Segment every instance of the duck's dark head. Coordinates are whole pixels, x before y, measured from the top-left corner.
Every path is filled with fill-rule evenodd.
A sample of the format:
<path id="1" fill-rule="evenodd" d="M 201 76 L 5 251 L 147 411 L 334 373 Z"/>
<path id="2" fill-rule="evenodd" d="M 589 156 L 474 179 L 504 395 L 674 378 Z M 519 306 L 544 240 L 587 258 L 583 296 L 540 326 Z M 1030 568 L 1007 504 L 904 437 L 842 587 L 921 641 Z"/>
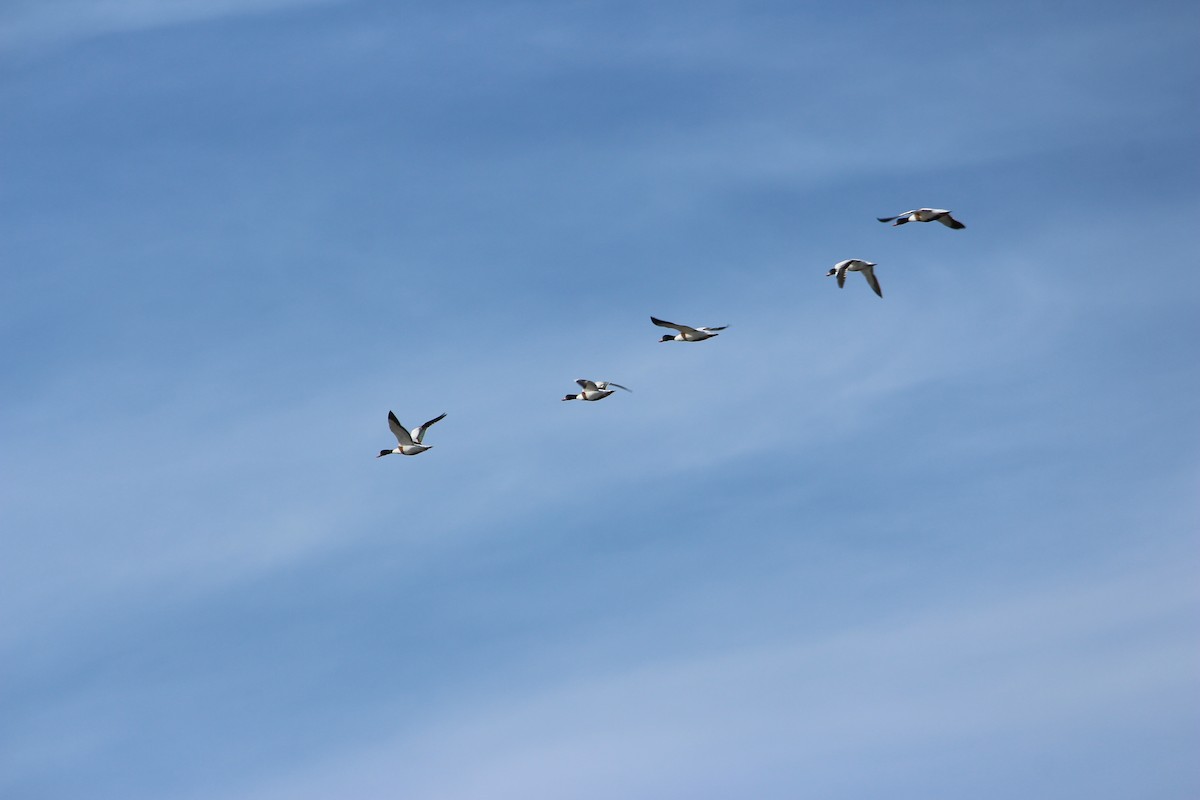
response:
<path id="1" fill-rule="evenodd" d="M 381 450 L 378 456 L 376 457 L 382 457 L 392 453 L 395 451 L 389 450 Z"/>
<path id="2" fill-rule="evenodd" d="M 565 401 L 576 400 L 578 396 L 574 395 L 567 395 L 561 400 Z"/>
<path id="3" fill-rule="evenodd" d="M 659 341 L 661 343 L 670 341 L 674 341 L 675 337 L 670 335 L 664 335 Z"/>
<path id="4" fill-rule="evenodd" d="M 826 273 L 826 277 L 835 276 L 837 273 L 837 268 L 835 267 L 836 268 L 832 268 Z"/>

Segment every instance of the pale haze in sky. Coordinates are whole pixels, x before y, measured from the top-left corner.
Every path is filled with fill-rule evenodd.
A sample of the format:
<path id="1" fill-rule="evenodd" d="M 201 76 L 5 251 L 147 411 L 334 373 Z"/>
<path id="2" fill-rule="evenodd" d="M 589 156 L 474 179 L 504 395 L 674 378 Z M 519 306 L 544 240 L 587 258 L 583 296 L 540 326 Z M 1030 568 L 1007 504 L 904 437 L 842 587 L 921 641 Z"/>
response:
<path id="1" fill-rule="evenodd" d="M 15 0 L 0 6 L 0 794 L 4 800 L 344 800 L 872 799 L 1189 800 L 1200 796 L 1200 415 L 1200 361 L 1198 7 L 1195 3 L 399 2 L 372 0 Z M 417 458 L 384 458 L 390 409 L 409 427 L 446 412 Z M 711 342 L 662 344 L 648 317 L 729 328 Z M 920 206 L 952 209 L 967 229 L 875 221 Z M 856 274 L 840 289 L 826 271 L 849 257 L 876 262 L 882 300 Z M 581 376 L 631 387 L 599 403 L 560 402 Z"/>

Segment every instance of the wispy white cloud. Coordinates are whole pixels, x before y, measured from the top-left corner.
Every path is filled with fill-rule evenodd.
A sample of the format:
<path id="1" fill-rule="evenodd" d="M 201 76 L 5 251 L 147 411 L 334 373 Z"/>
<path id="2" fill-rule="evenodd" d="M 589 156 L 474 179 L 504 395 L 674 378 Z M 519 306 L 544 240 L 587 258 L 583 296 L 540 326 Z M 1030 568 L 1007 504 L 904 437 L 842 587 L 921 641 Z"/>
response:
<path id="1" fill-rule="evenodd" d="M 978 796 L 1003 797 L 1035 784 L 1005 767 L 1008 758 L 1026 750 L 1059 750 L 1064 732 L 1084 723 L 1101 736 L 1148 727 L 1165 710 L 1181 721 L 1197 710 L 1186 701 L 1195 686 L 1198 654 L 1178 637 L 1199 600 L 1181 566 L 1155 560 L 1149 567 L 1119 578 L 1093 571 L 1057 585 L 1026 585 L 1003 597 L 987 599 L 968 589 L 963 604 L 880 621 L 830 636 L 758 642 L 751 646 L 679 658 L 654 649 L 619 665 L 575 665 L 578 678 L 555 686 L 510 686 L 503 699 L 465 697 L 426 721 L 396 721 L 406 732 L 241 794 L 246 800 L 392 794 L 415 798 L 602 797 L 689 797 L 740 790 L 762 797 L 793 796 L 796 773 L 813 793 L 873 797 L 878 774 L 869 777 L 851 767 L 868 762 L 885 771 L 895 797 L 919 796 L 918 786 L 954 787 L 968 770 L 976 781 L 985 772 L 993 789 Z M 988 755 L 945 771 L 940 752 L 965 740 L 987 742 Z M 678 625 L 648 612 L 647 627 Z M 1071 784 L 1083 792 L 1094 782 L 1082 774 Z"/>
<path id="2" fill-rule="evenodd" d="M 664 95 L 660 106 L 674 113 L 657 115 L 650 108 L 641 127 L 624 126 L 610 144 L 623 152 L 640 149 L 674 181 L 703 178 L 714 184 L 731 179 L 820 182 L 959 169 L 1044 152 L 1075 148 L 1100 136 L 1135 134 L 1141 140 L 1189 135 L 1191 122 L 1181 107 L 1188 70 L 1163 75 L 1153 88 L 1124 82 L 1123 75 L 1142 71 L 1165 52 L 1186 49 L 1191 17 L 1171 8 L 1154 8 L 1140 15 L 1041 20 L 1029 27 L 997 23 L 982 37 L 946 37 L 931 46 L 930 37 L 904 36 L 904 23 L 885 10 L 826 21 L 820 26 L 801 24 L 799 15 L 770 27 L 752 15 L 734 18 L 702 12 L 684 19 L 673 13 L 635 12 L 636 31 L 604 19 L 561 19 L 528 9 L 482 11 L 449 28 L 429 28 L 412 48 L 426 58 L 425 48 L 492 42 L 502 30 L 505 39 L 490 50 L 498 96 L 505 96 L 507 80 L 536 78 L 548 63 L 563 71 L 644 69 L 667 87 L 671 76 L 692 73 L 713 76 L 713 83 L 691 106 Z M 879 30 L 899 26 L 881 47 Z M 610 121 L 622 121 L 618 104 Z M 655 83 L 648 92 L 665 91 Z"/>
<path id="3" fill-rule="evenodd" d="M 58 2 L 39 2 L 35 0 L 17 0 L 6 5 L 0 15 L 0 52 L 43 47 L 101 35 L 137 32 L 213 19 L 271 13 L 289 8 L 334 3 L 344 0 L 62 0 Z"/>

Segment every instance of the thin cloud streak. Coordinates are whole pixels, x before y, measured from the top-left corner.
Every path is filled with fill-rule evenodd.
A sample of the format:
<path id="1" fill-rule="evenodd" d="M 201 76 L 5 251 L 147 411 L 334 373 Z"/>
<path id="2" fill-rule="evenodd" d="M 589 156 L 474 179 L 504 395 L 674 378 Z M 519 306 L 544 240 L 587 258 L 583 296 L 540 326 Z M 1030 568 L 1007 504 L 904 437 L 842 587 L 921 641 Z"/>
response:
<path id="1" fill-rule="evenodd" d="M 103 35 L 139 32 L 217 19 L 261 15 L 290 9 L 345 2 L 345 0 L 57 0 L 53 2 L 19 1 L 10 4 L 0 21 L 0 52 L 17 52 L 56 46 Z"/>
<path id="2" fill-rule="evenodd" d="M 1025 778 L 1000 770 L 1008 752 L 1053 746 L 1061 731 L 1085 720 L 1109 736 L 1120 726 L 1144 727 L 1165 706 L 1182 700 L 1193 686 L 1198 654 L 1178 641 L 1179 625 L 1189 628 L 1200 599 L 1180 566 L 1157 561 L 1134 576 L 1078 575 L 1068 585 L 1024 587 L 1000 600 L 969 593 L 956 611 L 928 609 L 916 615 L 804 642 L 766 642 L 740 650 L 673 658 L 656 651 L 611 672 L 600 666 L 591 677 L 559 686 L 513 688 L 518 695 L 474 709 L 468 702 L 405 735 L 304 771 L 300 776 L 239 794 L 239 800 L 330 797 L 339 792 L 363 795 L 400 792 L 411 798 L 549 797 L 590 798 L 621 796 L 695 797 L 717 783 L 781 797 L 762 777 L 778 771 L 803 771 L 812 792 L 842 789 L 845 797 L 872 796 L 869 783 L 839 788 L 845 763 L 874 762 L 900 751 L 911 759 L 904 780 L 935 766 L 937 748 L 958 740 L 987 736 L 1010 742 L 974 766 L 993 774 L 993 788 L 981 797 L 1004 797 L 1028 785 Z M 1173 713 L 1178 722 L 1197 710 L 1184 705 Z M 896 785 L 897 797 L 914 796 Z"/>

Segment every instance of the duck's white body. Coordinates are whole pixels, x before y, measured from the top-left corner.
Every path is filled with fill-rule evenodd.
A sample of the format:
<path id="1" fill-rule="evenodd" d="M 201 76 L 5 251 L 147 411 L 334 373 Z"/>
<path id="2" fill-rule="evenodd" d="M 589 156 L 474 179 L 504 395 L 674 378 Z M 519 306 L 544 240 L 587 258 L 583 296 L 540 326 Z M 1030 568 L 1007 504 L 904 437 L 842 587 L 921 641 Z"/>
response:
<path id="1" fill-rule="evenodd" d="M 881 222 L 893 222 L 893 226 L 897 226 L 912 222 L 928 222 L 937 221 L 953 229 L 962 229 L 967 226 L 953 218 L 949 210 L 928 208 L 922 208 L 908 211 L 896 216 L 883 218 L 876 218 Z"/>
<path id="2" fill-rule="evenodd" d="M 610 386 L 632 392 L 628 388 L 609 381 L 593 381 L 586 379 L 577 379 L 576 383 L 580 385 L 582 391 L 574 395 L 564 396 L 563 401 L 575 400 L 588 401 L 595 401 L 600 400 L 614 393 Z"/>
<path id="3" fill-rule="evenodd" d="M 672 341 L 691 342 L 697 342 L 712 338 L 718 335 L 717 331 L 723 330 L 729 326 L 705 327 L 692 328 L 688 326 L 672 323 L 657 319 L 652 316 L 650 321 L 657 326 L 673 329 L 679 332 L 674 336 L 664 335 L 660 342 Z"/>
<path id="4" fill-rule="evenodd" d="M 839 288 L 844 287 L 847 272 L 860 272 L 877 295 L 882 298 L 882 291 L 874 272 L 875 263 L 857 259 L 849 259 L 837 263 L 834 267 L 830 269 L 826 276 L 836 276 Z"/>
<path id="5" fill-rule="evenodd" d="M 391 454 L 411 456 L 419 454 L 431 449 L 432 445 L 423 445 L 423 437 L 428 428 L 445 417 L 446 412 L 418 427 L 410 434 L 408 430 L 403 427 L 393 412 L 389 411 L 388 416 L 388 423 L 390 429 L 397 440 L 397 447 L 390 450 L 382 450 L 376 458 Z"/>

